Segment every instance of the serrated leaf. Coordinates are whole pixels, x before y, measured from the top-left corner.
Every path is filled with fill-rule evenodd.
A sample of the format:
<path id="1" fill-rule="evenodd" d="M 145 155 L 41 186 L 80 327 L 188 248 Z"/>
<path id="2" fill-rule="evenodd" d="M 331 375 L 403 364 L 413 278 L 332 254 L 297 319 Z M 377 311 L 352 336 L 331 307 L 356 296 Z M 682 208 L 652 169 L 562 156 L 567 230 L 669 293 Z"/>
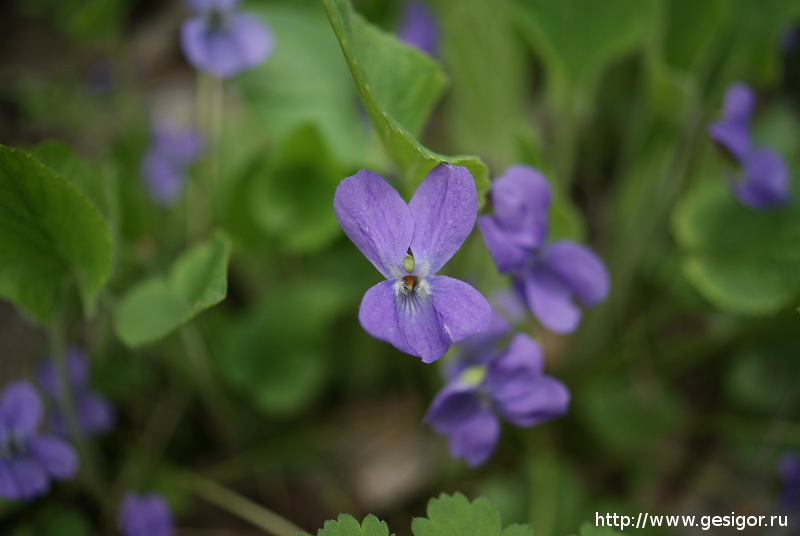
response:
<path id="1" fill-rule="evenodd" d="M 800 205 L 796 204 L 772 210 L 756 211 L 739 204 L 721 180 L 687 193 L 674 214 L 673 227 L 677 240 L 685 253 L 683 266 L 686 276 L 702 295 L 717 307 L 728 312 L 755 315 L 770 314 L 792 305 L 800 292 L 800 250 L 797 246 L 800 236 Z"/>
<path id="2" fill-rule="evenodd" d="M 374 27 L 353 11 L 349 0 L 323 0 L 330 22 L 339 41 L 360 98 L 384 146 L 406 176 L 406 186 L 409 194 L 428 172 L 439 163 L 446 162 L 468 168 L 474 178 L 480 199 L 489 187 L 486 167 L 477 157 L 467 156 L 449 157 L 432 152 L 420 144 L 416 137 L 444 88 L 445 78 L 437 64 L 426 55 L 401 43 L 394 37 Z"/>
<path id="3" fill-rule="evenodd" d="M 0 146 L 0 277 L 0 295 L 12 301 L 29 312 L 40 322 L 47 322 L 62 304 L 65 285 L 76 284 L 86 314 L 92 314 L 96 295 L 109 277 L 112 260 L 112 235 L 109 225 L 100 212 L 82 192 L 63 177 L 24 152 Z"/>
<path id="4" fill-rule="evenodd" d="M 348 514 L 340 514 L 336 520 L 329 520 L 325 522 L 324 527 L 317 532 L 317 536 L 389 536 L 388 525 L 373 515 L 367 515 L 364 519 L 363 523 L 359 524 L 357 520 Z M 301 534 L 297 536 L 310 536 L 306 534 Z"/>
<path id="5" fill-rule="evenodd" d="M 127 346 L 136 346 L 160 339 L 204 310 L 222 301 L 227 294 L 227 270 L 231 249 L 230 240 L 218 231 L 209 242 L 198 245 L 183 254 L 171 267 L 168 277 L 159 276 L 148 279 L 130 290 L 122 299 L 114 317 L 116 333 Z"/>
<path id="6" fill-rule="evenodd" d="M 479 498 L 471 503 L 462 493 L 456 493 L 451 496 L 444 494 L 429 501 L 427 509 L 428 518 L 415 518 L 412 522 L 412 531 L 415 536 L 501 536 L 500 516 L 492 504 L 486 498 Z M 529 526 L 512 525 L 502 532 L 503 536 L 530 536 L 532 532 Z"/>
<path id="7" fill-rule="evenodd" d="M 276 159 L 272 162 L 266 162 L 256 168 L 250 196 L 250 206 L 254 221 L 266 232 L 277 236 L 289 249 L 299 252 L 311 252 L 329 244 L 331 240 L 339 236 L 341 231 L 331 206 L 335 190 L 345 173 L 332 159 L 324 142 L 316 128 L 309 125 L 300 129 L 291 136 L 274 152 Z"/>

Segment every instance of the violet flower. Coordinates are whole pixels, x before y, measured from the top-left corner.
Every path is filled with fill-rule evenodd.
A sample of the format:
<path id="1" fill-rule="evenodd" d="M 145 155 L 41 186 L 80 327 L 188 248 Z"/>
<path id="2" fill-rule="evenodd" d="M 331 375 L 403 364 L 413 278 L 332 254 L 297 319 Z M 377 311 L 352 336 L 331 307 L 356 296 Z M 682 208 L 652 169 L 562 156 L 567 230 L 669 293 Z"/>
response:
<path id="1" fill-rule="evenodd" d="M 570 241 L 561 241 L 549 244 L 544 243 L 547 232 L 547 213 L 550 201 L 550 189 L 544 177 L 536 170 L 527 166 L 518 165 L 508 168 L 504 174 L 493 181 L 491 189 L 495 215 L 478 218 L 478 224 L 488 249 L 499 271 L 513 275 L 515 288 L 542 325 L 555 333 L 570 333 L 576 329 L 582 314 L 575 300 L 588 307 L 592 307 L 605 299 L 609 290 L 609 277 L 603 261 L 587 247 Z"/>
<path id="2" fill-rule="evenodd" d="M 797 511 L 800 506 L 800 456 L 795 452 L 788 452 L 778 460 L 776 469 L 781 482 L 780 489 L 780 498 L 779 503 L 781 510 L 791 512 Z"/>
<path id="3" fill-rule="evenodd" d="M 438 41 L 438 29 L 436 21 L 429 7 L 425 3 L 414 1 L 409 1 L 404 4 L 399 27 L 397 33 L 399 39 L 408 45 L 416 48 L 434 57 L 437 57 Z"/>
<path id="4" fill-rule="evenodd" d="M 363 328 L 372 336 L 391 343 L 399 350 L 422 358 L 427 364 L 443 356 L 450 345 L 486 328 L 491 320 L 491 307 L 484 297 L 467 283 L 444 276 L 435 275 L 460 247 L 473 228 L 477 211 L 477 195 L 473 180 L 466 168 L 440 164 L 431 171 L 418 187 L 410 202 L 406 204 L 395 189 L 376 173 L 363 170 L 343 180 L 336 189 L 334 207 L 338 221 L 349 238 L 387 280 L 370 288 L 363 297 L 359 311 L 359 320 Z"/>
<path id="5" fill-rule="evenodd" d="M 462 459 L 471 467 L 481 465 L 490 457 L 496 446 L 500 431 L 500 418 L 520 427 L 529 427 L 560 416 L 566 412 L 570 397 L 568 390 L 560 381 L 543 374 L 543 357 L 539 345 L 526 334 L 519 333 L 513 337 L 507 349 L 493 356 L 487 365 L 467 368 L 460 375 L 449 381 L 433 400 L 424 419 L 436 432 L 447 437 L 449 449 L 454 458 Z"/>
<path id="6" fill-rule="evenodd" d="M 757 210 L 763 210 L 786 204 L 790 201 L 789 182 L 789 174 L 785 163 L 778 154 L 769 149 L 753 147 L 750 137 L 750 122 L 756 102 L 752 90 L 744 83 L 735 83 L 727 89 L 724 100 L 722 118 L 710 124 L 708 130 L 709 135 L 729 156 L 738 170 L 737 176 L 730 178 L 730 187 L 735 197 L 744 205 Z"/>
<path id="7" fill-rule="evenodd" d="M 193 15 L 181 26 L 181 45 L 186 58 L 194 68 L 220 78 L 229 78 L 264 61 L 272 52 L 274 45 L 274 38 L 267 26 L 258 17 L 234 11 L 240 0 L 185 0 Z"/>
<path id="8" fill-rule="evenodd" d="M 143 495 L 136 495 L 130 492 L 125 494 L 118 512 L 117 524 L 122 536 L 171 536 L 174 532 L 174 522 L 171 510 L 169 506 L 162 496 L 156 493 L 150 493 Z"/>
<path id="9" fill-rule="evenodd" d="M 144 158 L 141 171 L 147 188 L 153 200 L 159 205 L 166 206 L 175 203 L 183 191 L 185 183 L 186 168 L 201 155 L 203 148 L 203 141 L 201 135 L 193 129 L 184 129 L 168 121 L 162 121 L 153 126 L 151 144 Z"/>
<path id="10" fill-rule="evenodd" d="M 88 436 L 106 433 L 113 428 L 115 421 L 115 413 L 113 407 L 105 397 L 94 392 L 89 389 L 89 365 L 88 360 L 84 352 L 77 348 L 72 347 L 67 349 L 65 356 L 69 383 L 75 408 L 77 423 L 83 433 Z M 37 371 L 37 375 L 39 383 L 45 392 L 53 401 L 54 407 L 51 423 L 53 430 L 65 437 L 67 433 L 63 413 L 60 407 L 61 397 L 61 391 L 54 361 L 50 359 L 40 365 Z"/>
<path id="11" fill-rule="evenodd" d="M 74 477 L 78 467 L 78 458 L 72 446 L 65 440 L 57 436 L 39 433 L 43 412 L 41 399 L 31 384 L 23 379 L 8 384 L 0 394 L 0 497 L 11 500 L 21 499 L 29 500 L 49 492 L 51 480 L 65 480 Z"/>

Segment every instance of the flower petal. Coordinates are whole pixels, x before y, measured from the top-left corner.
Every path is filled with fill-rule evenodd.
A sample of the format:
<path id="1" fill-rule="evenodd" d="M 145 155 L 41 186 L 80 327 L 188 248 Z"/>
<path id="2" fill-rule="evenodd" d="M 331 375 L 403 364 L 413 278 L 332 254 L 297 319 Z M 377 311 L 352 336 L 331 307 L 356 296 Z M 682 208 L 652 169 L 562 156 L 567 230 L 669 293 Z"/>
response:
<path id="1" fill-rule="evenodd" d="M 773 151 L 766 149 L 760 149 L 749 152 L 744 161 L 743 179 L 733 187 L 734 194 L 744 205 L 757 210 L 769 209 L 786 204 L 790 202 L 789 181 L 789 174 L 785 163 L 781 157 Z"/>
<path id="2" fill-rule="evenodd" d="M 440 164 L 429 172 L 417 189 L 408 205 L 414 222 L 413 237 L 410 246 L 416 262 L 415 275 L 423 276 L 434 275 L 455 254 L 474 227 L 477 213 L 477 194 L 473 178 L 466 168 L 444 164 Z"/>
<path id="3" fill-rule="evenodd" d="M 11 469 L 9 461 L 4 458 L 0 458 L 0 497 L 10 500 L 21 498 L 21 491 L 14 474 Z"/>
<path id="4" fill-rule="evenodd" d="M 397 315 L 396 293 L 395 286 L 398 280 L 385 280 L 368 289 L 361 301 L 358 318 L 363 329 L 373 337 L 390 343 L 399 349 L 402 349 L 403 339 Z"/>
<path id="5" fill-rule="evenodd" d="M 32 455 L 43 469 L 52 477 L 59 480 L 64 480 L 72 478 L 77 473 L 78 463 L 78 458 L 76 453 L 72 446 L 65 440 L 59 437 L 50 435 L 42 435 L 29 440 L 28 446 Z"/>
<path id="6" fill-rule="evenodd" d="M 751 89 L 743 83 L 738 83 L 729 87 L 725 95 L 723 107 L 723 117 L 718 121 L 710 124 L 708 130 L 709 136 L 735 159 L 740 162 L 744 159 L 750 148 L 749 124 L 751 115 L 755 105 L 755 97 Z"/>
<path id="7" fill-rule="evenodd" d="M 203 12 L 215 9 L 224 12 L 230 11 L 240 3 L 240 0 L 185 0 L 187 7 L 193 11 L 198 12 Z"/>
<path id="8" fill-rule="evenodd" d="M 263 61 L 273 49 L 273 39 L 270 32 L 262 22 L 250 15 L 236 14 L 228 17 L 227 24 L 222 27 L 211 27 L 203 16 L 196 16 L 184 22 L 181 28 L 181 45 L 188 61 L 197 69 L 221 78 L 228 78 Z"/>
<path id="9" fill-rule="evenodd" d="M 430 299 L 436 314 L 439 329 L 444 339 L 450 343 L 459 341 L 488 329 L 492 319 L 493 312 L 491 306 L 481 293 L 465 282 L 445 276 L 431 276 L 424 279 L 428 287 Z"/>
<path id="10" fill-rule="evenodd" d="M 88 361 L 84 352 L 78 348 L 71 347 L 66 350 L 66 355 L 65 355 L 70 386 L 74 389 L 82 389 L 88 384 L 89 376 L 89 370 Z M 52 398 L 58 398 L 60 392 L 55 360 L 51 357 L 37 367 L 37 379 L 43 390 Z"/>
<path id="11" fill-rule="evenodd" d="M 524 287 L 526 299 L 532 312 L 543 326 L 553 332 L 562 334 L 571 333 L 576 329 L 581 317 L 581 311 L 572 301 L 572 294 L 570 289 L 554 274 L 546 267 L 540 264 L 533 267 L 524 277 Z"/>
<path id="12" fill-rule="evenodd" d="M 522 270 L 529 252 L 515 244 L 506 233 L 500 228 L 495 219 L 489 216 L 483 216 L 478 219 L 477 223 L 482 235 L 487 248 L 500 273 L 516 273 Z"/>
<path id="13" fill-rule="evenodd" d="M 492 399 L 498 412 L 508 421 L 518 426 L 529 427 L 565 414 L 568 408 L 570 394 L 564 384 L 554 378 L 544 375 L 537 376 L 527 372 L 511 377 L 508 382 L 504 384 L 502 389 L 492 390 Z"/>
<path id="14" fill-rule="evenodd" d="M 84 433 L 88 435 L 102 434 L 109 431 L 113 428 L 115 420 L 115 413 L 113 407 L 106 398 L 93 392 L 85 391 L 76 397 L 75 402 L 79 425 Z"/>
<path id="15" fill-rule="evenodd" d="M 159 205 L 166 206 L 175 203 L 181 194 L 185 183 L 185 178 L 183 166 L 168 158 L 159 152 L 149 152 L 144 159 L 141 172 L 150 197 Z"/>
<path id="16" fill-rule="evenodd" d="M 480 465 L 487 460 L 495 448 L 499 434 L 499 422 L 490 409 L 482 406 L 475 387 L 456 381 L 447 384 L 436 396 L 423 420 L 440 434 L 447 436 L 449 449 L 454 458 L 465 460 L 467 464 L 473 467 Z"/>
<path id="17" fill-rule="evenodd" d="M 375 173 L 361 169 L 358 173 L 341 181 L 334 195 L 334 208 L 337 219 L 345 233 L 357 247 L 387 279 L 400 277 L 407 272 L 402 269 L 403 261 L 414 233 L 414 223 L 407 205 L 396 191 L 381 177 Z"/>
<path id="18" fill-rule="evenodd" d="M 117 518 L 118 527 L 123 536 L 137 536 L 141 535 L 154 536 L 170 536 L 174 529 L 174 520 L 168 504 L 161 495 L 154 493 L 138 496 L 132 493 L 126 493 L 122 501 Z"/>
<path id="19" fill-rule="evenodd" d="M 584 305 L 591 307 L 602 301 L 607 297 L 610 285 L 609 276 L 604 263 L 592 250 L 585 246 L 572 242 L 564 241 L 551 244 L 541 251 L 541 261 L 554 273 L 559 277 Z"/>
<path id="20" fill-rule="evenodd" d="M 508 168 L 504 174 L 494 180 L 492 184 L 492 202 L 494 210 L 494 219 L 512 242 L 521 247 L 529 249 L 539 248 L 543 244 L 548 228 L 548 213 L 551 197 L 550 187 L 543 175 L 531 166 L 517 165 Z"/>
<path id="21" fill-rule="evenodd" d="M 484 382 L 492 391 L 495 379 L 509 374 L 514 375 L 521 371 L 528 371 L 536 375 L 543 374 L 544 360 L 540 345 L 531 337 L 524 333 L 517 333 L 511 340 L 506 350 L 499 355 L 491 363 Z"/>
<path id="22" fill-rule="evenodd" d="M 16 496 L 7 498 L 17 499 L 30 500 L 47 492 L 50 487 L 50 482 L 45 471 L 33 457 L 26 455 L 24 456 L 18 456 L 5 460 L 12 483 L 10 491 L 17 491 Z"/>
<path id="23" fill-rule="evenodd" d="M 434 57 L 437 55 L 438 35 L 438 30 L 436 21 L 428 6 L 421 2 L 411 1 L 404 4 L 402 15 L 401 23 L 397 33 L 400 40 L 408 45 L 416 48 Z"/>
<path id="24" fill-rule="evenodd" d="M 18 380 L 8 384 L 3 391 L 0 400 L 0 418 L 5 428 L 9 429 L 16 435 L 24 438 L 36 433 L 41 422 L 43 414 L 43 407 L 39 394 L 29 382 L 24 380 Z"/>

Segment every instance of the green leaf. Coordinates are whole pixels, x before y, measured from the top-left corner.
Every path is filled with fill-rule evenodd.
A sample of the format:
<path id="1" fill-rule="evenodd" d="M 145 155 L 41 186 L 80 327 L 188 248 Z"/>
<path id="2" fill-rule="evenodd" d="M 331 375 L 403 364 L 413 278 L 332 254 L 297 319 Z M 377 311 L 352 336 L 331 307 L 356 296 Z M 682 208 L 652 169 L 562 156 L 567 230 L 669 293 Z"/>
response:
<path id="1" fill-rule="evenodd" d="M 470 503 L 462 493 L 456 493 L 452 496 L 444 494 L 429 501 L 427 509 L 428 518 L 415 518 L 412 522 L 412 531 L 415 536 L 501 536 L 501 526 L 500 517 L 497 511 L 486 498 L 479 498 Z M 531 536 L 532 532 L 530 526 L 512 525 L 502 532 L 502 536 Z"/>
<path id="2" fill-rule="evenodd" d="M 276 235 L 289 249 L 299 252 L 307 252 L 317 250 L 327 245 L 341 233 L 331 204 L 337 185 L 346 174 L 333 160 L 317 129 L 311 126 L 306 126 L 287 139 L 275 152 L 275 161 L 256 166 L 254 173 L 257 177 L 252 184 L 250 204 L 254 220 L 266 232 Z"/>
<path id="3" fill-rule="evenodd" d="M 259 136 L 250 136 L 250 140 L 262 137 L 265 132 L 280 140 L 293 133 L 302 125 L 313 124 L 338 160 L 352 166 L 361 165 L 374 153 L 348 70 L 323 9 L 317 3 L 310 5 L 293 3 L 255 4 L 249 8 L 273 30 L 277 45 L 273 54 L 268 60 L 236 77 L 234 81 L 248 105 L 240 122 L 253 128 L 238 128 L 228 134 L 237 138 L 237 145 L 243 144 L 238 139 L 240 130 L 253 130 Z"/>
<path id="4" fill-rule="evenodd" d="M 317 536 L 389 536 L 388 526 L 373 515 L 367 515 L 360 526 L 356 519 L 347 514 L 340 514 L 336 520 L 329 520 L 325 522 L 323 529 L 318 530 Z M 298 536 L 308 536 L 306 533 Z"/>
<path id="5" fill-rule="evenodd" d="M 468 168 L 474 178 L 480 199 L 489 187 L 486 167 L 477 157 L 465 156 L 448 157 L 433 152 L 422 146 L 416 138 L 431 110 L 444 88 L 445 78 L 438 66 L 432 59 L 417 50 L 400 43 L 396 38 L 374 27 L 353 11 L 349 0 L 323 0 L 330 22 L 339 41 L 359 95 L 380 139 L 405 176 L 408 193 L 421 181 L 430 169 L 443 161 Z"/>
<path id="6" fill-rule="evenodd" d="M 756 211 L 744 206 L 736 200 L 721 179 L 706 186 L 688 192 L 677 208 L 673 221 L 673 229 L 678 242 L 685 253 L 683 268 L 686 276 L 702 295 L 718 308 L 727 312 L 755 315 L 767 315 L 792 306 L 800 292 L 800 250 L 797 246 L 800 235 L 800 206 L 796 204 L 772 210 Z"/>
<path id="7" fill-rule="evenodd" d="M 239 321 L 229 334 L 229 341 L 219 356 L 217 365 L 223 377 L 239 392 L 250 400 L 257 409 L 269 414 L 289 414 L 299 409 L 318 394 L 334 359 L 327 336 L 332 319 L 352 299 L 352 293 L 338 285 L 311 281 L 285 284 L 275 288 L 261 304 Z"/>
<path id="8" fill-rule="evenodd" d="M 231 250 L 230 240 L 218 231 L 209 242 L 198 245 L 183 254 L 171 267 L 168 277 L 157 276 L 144 281 L 129 291 L 122 299 L 115 316 L 115 329 L 121 340 L 128 346 L 136 346 L 158 340 L 206 309 L 220 302 L 227 294 L 227 268 Z"/>
<path id="9" fill-rule="evenodd" d="M 97 294 L 109 277 L 112 260 L 112 235 L 107 221 L 89 199 L 70 182 L 26 153 L 0 145 L 0 251 L 4 252 L 0 259 L 0 294 L 29 312 L 40 322 L 47 322 L 62 304 L 66 286 L 76 284 L 86 315 L 92 314 Z"/>
<path id="10" fill-rule="evenodd" d="M 555 2 L 550 0 L 525 0 L 520 3 L 519 20 L 536 53 L 542 57 L 553 87 L 554 97 L 562 91 L 573 93 L 592 87 L 599 76 L 613 61 L 635 49 L 640 43 L 651 17 L 653 2 L 644 0 L 564 0 Z"/>

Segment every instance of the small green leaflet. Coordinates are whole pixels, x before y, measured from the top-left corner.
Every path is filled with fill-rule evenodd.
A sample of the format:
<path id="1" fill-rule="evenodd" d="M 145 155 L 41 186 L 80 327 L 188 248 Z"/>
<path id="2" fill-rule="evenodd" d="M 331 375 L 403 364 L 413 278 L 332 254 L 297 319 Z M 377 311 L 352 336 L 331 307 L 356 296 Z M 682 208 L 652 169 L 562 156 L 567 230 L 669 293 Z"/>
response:
<path id="1" fill-rule="evenodd" d="M 427 509 L 428 518 L 415 518 L 412 523 L 412 531 L 415 536 L 532 536 L 532 528 L 526 525 L 511 525 L 502 530 L 498 512 L 486 498 L 479 498 L 471 503 L 461 492 L 451 495 L 443 494 L 429 501 Z M 361 526 L 352 516 L 341 514 L 336 521 L 327 521 L 322 529 L 318 531 L 317 536 L 389 536 L 388 526 L 371 515 L 367 516 Z"/>
<path id="2" fill-rule="evenodd" d="M 159 276 L 148 279 L 131 289 L 122 299 L 115 316 L 115 329 L 121 340 L 128 346 L 136 346 L 158 340 L 200 313 L 223 300 L 227 292 L 227 269 L 231 251 L 230 241 L 223 233 L 217 232 L 209 242 L 198 245 L 186 252 L 172 265 L 168 277 Z"/>
<path id="3" fill-rule="evenodd" d="M 77 186 L 27 153 L 0 145 L 0 260 L 0 295 L 26 310 L 42 323 L 49 322 L 67 297 L 66 288 L 76 287 L 82 301 L 85 314 L 90 315 L 94 309 L 96 295 L 106 282 L 111 272 L 113 241 L 110 226 L 96 206 Z"/>
<path id="4" fill-rule="evenodd" d="M 384 146 L 403 172 L 409 194 L 431 169 L 441 162 L 467 167 L 475 180 L 480 200 L 489 187 L 486 166 L 476 156 L 449 157 L 434 153 L 420 144 L 416 138 L 436 101 L 444 90 L 445 78 L 438 64 L 424 54 L 401 43 L 395 38 L 371 25 L 353 10 L 349 0 L 322 0 L 340 44 L 362 102 Z"/>

